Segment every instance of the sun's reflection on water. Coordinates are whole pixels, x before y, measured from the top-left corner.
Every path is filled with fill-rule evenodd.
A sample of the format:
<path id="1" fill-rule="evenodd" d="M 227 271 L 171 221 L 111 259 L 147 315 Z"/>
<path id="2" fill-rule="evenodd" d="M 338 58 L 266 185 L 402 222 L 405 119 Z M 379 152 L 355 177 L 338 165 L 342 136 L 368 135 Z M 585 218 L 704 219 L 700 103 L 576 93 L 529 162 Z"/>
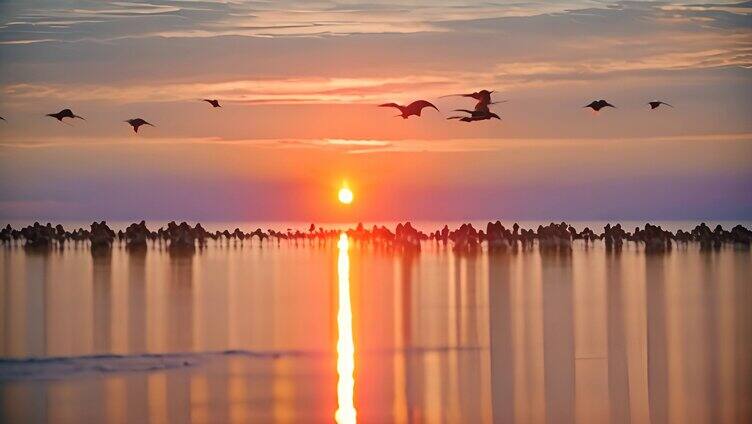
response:
<path id="1" fill-rule="evenodd" d="M 338 303 L 337 326 L 338 330 L 337 351 L 337 367 L 338 379 L 337 390 L 338 408 L 335 414 L 336 422 L 342 424 L 351 424 L 356 422 L 356 410 L 353 403 L 354 381 L 354 345 L 352 327 L 352 313 L 350 297 L 349 262 L 349 241 L 346 234 L 342 233 L 338 243 L 339 254 L 338 259 Z"/>

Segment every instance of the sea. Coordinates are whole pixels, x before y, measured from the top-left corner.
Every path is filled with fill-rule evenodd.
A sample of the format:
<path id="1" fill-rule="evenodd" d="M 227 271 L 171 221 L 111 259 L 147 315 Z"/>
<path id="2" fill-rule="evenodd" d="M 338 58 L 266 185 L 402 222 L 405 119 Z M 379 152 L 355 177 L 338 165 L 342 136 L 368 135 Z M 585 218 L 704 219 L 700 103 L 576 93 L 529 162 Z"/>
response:
<path id="1" fill-rule="evenodd" d="M 129 251 L 117 242 L 110 253 L 93 255 L 85 243 L 47 251 L 28 250 L 19 245 L 0 245 L 0 423 L 246 423 L 250 422 L 337 423 L 733 423 L 752 422 L 752 251 L 729 246 L 702 252 L 696 244 L 680 245 L 665 253 L 650 253 L 630 242 L 619 252 L 606 251 L 602 243 L 575 242 L 571 253 L 545 253 L 537 249 L 503 252 L 455 253 L 450 246 L 425 241 L 420 252 L 405 252 L 341 237 L 327 241 L 213 242 L 193 254 L 173 253 L 163 245 L 151 245 L 144 251 Z M 201 222 L 207 230 L 307 229 L 310 223 Z M 664 222 L 662 228 L 690 230 L 698 221 Z M 442 228 L 443 222 L 413 222 L 414 226 L 426 232 Z M 573 222 L 574 227 L 601 231 L 606 222 Z M 321 224 L 325 228 L 351 229 L 355 224 Z M 645 222 L 622 222 L 627 231 Z M 67 228 L 88 227 L 87 223 L 63 223 Z M 538 222 L 521 221 L 522 228 L 536 228 Z M 123 229 L 127 223 L 112 222 L 113 229 Z M 152 230 L 167 222 L 147 222 Z M 720 222 L 728 230 L 737 222 Z M 477 221 L 476 228 L 485 229 L 485 221 Z"/>

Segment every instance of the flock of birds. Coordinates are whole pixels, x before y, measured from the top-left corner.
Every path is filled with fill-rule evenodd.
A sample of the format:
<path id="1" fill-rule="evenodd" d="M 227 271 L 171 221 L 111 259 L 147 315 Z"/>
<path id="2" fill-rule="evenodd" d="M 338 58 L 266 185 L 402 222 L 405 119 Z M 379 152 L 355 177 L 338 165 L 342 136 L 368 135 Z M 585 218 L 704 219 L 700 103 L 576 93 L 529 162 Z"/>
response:
<path id="1" fill-rule="evenodd" d="M 44 115 L 50 117 L 62 122 L 65 118 L 74 119 L 78 119 L 85 120 L 85 117 L 75 114 L 71 109 L 67 108 L 57 112 Z M 133 118 L 123 121 L 130 125 L 135 133 L 138 133 L 139 127 L 146 125 L 154 127 L 156 126 L 142 118 Z M 221 107 L 218 100 L 214 99 L 201 99 L 201 101 L 207 102 L 215 108 Z M 0 116 L 0 120 L 7 121 L 4 117 Z"/>
<path id="2" fill-rule="evenodd" d="M 464 122 L 473 122 L 494 119 L 501 119 L 499 115 L 490 110 L 490 106 L 495 104 L 507 102 L 506 100 L 498 101 L 492 101 L 491 95 L 495 91 L 483 89 L 479 91 L 471 93 L 455 94 L 444 96 L 440 98 L 456 96 L 472 98 L 477 102 L 473 110 L 465 109 L 456 109 L 452 112 L 461 112 L 467 114 L 448 117 L 447 120 L 458 120 Z M 437 107 L 429 101 L 423 100 L 417 100 L 407 105 L 400 105 L 396 103 L 390 103 L 380 104 L 379 107 L 390 107 L 398 109 L 400 113 L 394 117 L 400 117 L 406 119 L 414 115 L 420 117 L 424 108 L 432 108 L 439 111 Z M 593 101 L 582 108 L 590 108 L 596 112 L 608 107 L 615 108 L 617 107 L 605 100 L 602 99 Z M 663 101 L 656 100 L 646 103 L 653 110 L 663 105 L 670 107 L 674 107 Z"/>
<path id="3" fill-rule="evenodd" d="M 492 102 L 491 95 L 494 91 L 483 90 L 477 92 L 462 94 L 455 94 L 441 97 L 460 96 L 474 98 L 477 102 L 474 110 L 460 109 L 455 109 L 454 112 L 460 112 L 467 113 L 469 116 L 456 116 L 448 117 L 447 120 L 457 119 L 464 122 L 470 122 L 494 119 L 502 119 L 495 113 L 491 112 L 489 106 L 493 104 L 504 102 Z M 397 108 L 401 113 L 395 117 L 400 117 L 406 119 L 413 115 L 420 117 L 423 109 L 427 107 L 440 111 L 435 105 L 425 100 L 417 100 L 405 106 L 394 103 L 388 103 L 379 105 L 379 107 L 390 107 Z"/>
<path id="4" fill-rule="evenodd" d="M 489 109 L 491 105 L 507 102 L 506 100 L 498 101 L 492 101 L 491 95 L 496 91 L 483 89 L 477 92 L 442 96 L 440 98 L 456 96 L 472 98 L 477 102 L 474 109 L 456 109 L 452 112 L 461 112 L 467 115 L 448 116 L 447 120 L 458 120 L 464 122 L 473 122 L 494 119 L 501 120 L 500 116 Z M 408 118 L 412 116 L 420 117 L 423 110 L 428 107 L 440 111 L 434 104 L 425 100 L 416 100 L 407 105 L 402 105 L 395 103 L 388 103 L 377 105 L 381 107 L 387 107 L 396 108 L 400 113 L 394 117 Z M 66 118 L 86 120 L 81 116 L 76 114 L 70 109 L 66 108 L 56 113 L 45 114 L 46 116 L 54 118 L 61 122 Z M 589 108 L 596 112 L 608 107 L 615 108 L 617 107 L 605 100 L 601 99 L 593 101 L 582 108 Z M 140 117 L 123 121 L 130 125 L 135 133 L 138 133 L 140 127 L 146 125 L 154 127 L 156 126 Z M 647 103 L 653 111 L 661 106 L 674 107 L 666 102 L 655 100 Z M 216 99 L 200 99 L 200 101 L 206 102 L 214 108 L 221 108 L 220 102 Z M 7 121 L 4 117 L 0 116 L 0 120 Z"/>
<path id="5" fill-rule="evenodd" d="M 485 243 L 489 251 L 508 251 L 529 250 L 536 246 L 543 252 L 571 252 L 574 242 L 579 240 L 587 246 L 601 240 L 608 251 L 619 251 L 630 241 L 648 252 L 657 253 L 670 251 L 672 247 L 690 243 L 698 243 L 701 250 L 719 249 L 724 245 L 748 250 L 752 244 L 752 231 L 740 224 L 727 231 L 719 224 L 712 230 L 703 222 L 690 231 L 679 230 L 675 233 L 648 223 L 642 228 L 637 227 L 631 232 L 624 230 L 620 224 L 605 226 L 602 232 L 598 233 L 586 227 L 581 231 L 566 223 L 540 225 L 535 229 L 523 229 L 516 223 L 507 229 L 500 221 L 487 223 L 485 231 L 476 229 L 469 222 L 451 230 L 446 224 L 442 229 L 426 233 L 418 230 L 409 222 L 397 224 L 394 232 L 385 226 L 374 226 L 369 230 L 361 223 L 345 232 L 352 240 L 361 244 L 403 252 L 420 252 L 422 242 L 429 241 L 444 245 L 451 243 L 453 251 L 461 253 L 472 253 L 480 250 Z M 278 231 L 270 229 L 265 232 L 259 228 L 249 233 L 238 229 L 209 232 L 198 222 L 194 227 L 185 222 L 178 224 L 173 221 L 156 230 L 150 230 L 144 221 L 130 224 L 125 230 L 115 231 L 104 221 L 91 223 L 90 229 L 79 228 L 69 232 L 60 224 L 53 227 L 51 223 L 44 225 L 37 223 L 16 230 L 10 226 L 0 229 L 0 244 L 13 245 L 23 244 L 24 248 L 46 251 L 55 248 L 64 248 L 67 243 L 88 245 L 93 253 L 109 253 L 115 244 L 124 244 L 127 249 L 145 249 L 150 244 L 166 248 L 172 253 L 192 253 L 204 247 L 211 240 L 218 244 L 241 243 L 258 238 L 262 246 L 265 241 L 315 242 L 324 243 L 338 240 L 341 230 L 321 228 L 312 223 L 307 231 L 294 230 Z"/>

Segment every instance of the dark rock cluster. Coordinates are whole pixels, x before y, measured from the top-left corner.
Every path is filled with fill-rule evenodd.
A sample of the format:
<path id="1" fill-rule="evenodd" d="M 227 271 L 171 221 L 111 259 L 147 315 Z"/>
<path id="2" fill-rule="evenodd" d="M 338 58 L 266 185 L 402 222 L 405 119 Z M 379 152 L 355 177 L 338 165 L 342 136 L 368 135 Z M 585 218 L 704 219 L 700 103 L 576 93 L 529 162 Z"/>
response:
<path id="1" fill-rule="evenodd" d="M 681 244 L 698 243 L 701 250 L 718 249 L 725 245 L 732 245 L 739 248 L 749 248 L 752 243 L 752 231 L 739 224 L 728 230 L 719 225 L 711 230 L 704 222 L 688 232 L 680 230 L 675 233 L 648 223 L 642 228 L 636 228 L 631 232 L 625 231 L 620 224 L 607 224 L 600 234 L 586 227 L 581 232 L 564 222 L 538 226 L 535 230 L 521 228 L 516 222 L 508 229 L 499 221 L 487 223 L 485 230 L 478 230 L 468 222 L 451 231 L 447 224 L 441 229 L 427 234 L 414 228 L 410 222 L 396 224 L 394 232 L 384 226 L 374 226 L 367 230 L 362 223 L 345 232 L 355 241 L 407 251 L 421 251 L 421 243 L 428 240 L 445 245 L 451 243 L 454 250 L 460 252 L 470 252 L 480 249 L 485 241 L 489 251 L 527 250 L 537 245 L 542 252 L 566 252 L 572 249 L 573 242 L 580 240 L 587 245 L 601 240 L 608 251 L 620 251 L 628 242 L 644 247 L 645 252 L 666 252 Z M 171 251 L 191 253 L 211 240 L 217 243 L 242 243 L 257 238 L 262 243 L 269 241 L 324 241 L 337 239 L 341 231 L 333 229 L 327 230 L 312 224 L 307 231 L 289 229 L 282 231 L 269 230 L 265 232 L 260 229 L 247 233 L 239 229 L 209 232 L 198 222 L 194 227 L 185 222 L 177 223 L 173 221 L 155 231 L 149 229 L 144 221 L 130 224 L 124 231 L 114 232 L 105 221 L 91 223 L 90 228 L 68 231 L 61 225 L 35 223 L 17 230 L 8 225 L 0 231 L 0 244 L 23 244 L 26 248 L 47 249 L 63 246 L 67 243 L 88 243 L 92 251 L 107 251 L 116 243 L 121 243 L 131 250 L 146 249 L 149 243 L 165 246 Z"/>

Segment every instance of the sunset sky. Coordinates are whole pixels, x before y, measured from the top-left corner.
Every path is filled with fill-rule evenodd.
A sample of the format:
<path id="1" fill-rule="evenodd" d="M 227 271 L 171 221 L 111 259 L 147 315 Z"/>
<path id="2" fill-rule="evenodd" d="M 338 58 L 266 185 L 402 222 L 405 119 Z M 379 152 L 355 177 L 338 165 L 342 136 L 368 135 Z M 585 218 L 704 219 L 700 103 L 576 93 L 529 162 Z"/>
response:
<path id="1" fill-rule="evenodd" d="M 236 1 L 204 0 L 125 2 L 57 0 L 21 0 L 0 2 L 0 115 L 8 120 L 0 123 L 0 219 L 158 219 L 358 221 L 400 219 L 752 219 L 752 3 L 693 1 L 666 2 L 554 1 L 529 2 L 421 1 Z M 495 99 L 510 101 L 493 107 L 503 120 L 466 123 L 445 120 L 456 107 L 472 108 L 473 100 L 438 96 L 484 89 L 496 89 Z M 407 103 L 416 99 L 432 100 L 442 112 L 427 109 L 421 118 L 398 119 L 394 110 L 374 107 L 385 102 Z M 43 115 L 68 107 L 87 119 L 64 125 Z M 337 203 L 337 190 L 345 179 L 356 195 L 352 206 Z M 601 97 L 618 106 L 595 115 L 581 106 Z M 136 116 L 156 124 L 135 134 L 123 121 Z M 663 100 L 677 107 L 649 111 L 648 100 Z M 200 98 L 218 98 L 224 108 L 214 109 Z"/>

